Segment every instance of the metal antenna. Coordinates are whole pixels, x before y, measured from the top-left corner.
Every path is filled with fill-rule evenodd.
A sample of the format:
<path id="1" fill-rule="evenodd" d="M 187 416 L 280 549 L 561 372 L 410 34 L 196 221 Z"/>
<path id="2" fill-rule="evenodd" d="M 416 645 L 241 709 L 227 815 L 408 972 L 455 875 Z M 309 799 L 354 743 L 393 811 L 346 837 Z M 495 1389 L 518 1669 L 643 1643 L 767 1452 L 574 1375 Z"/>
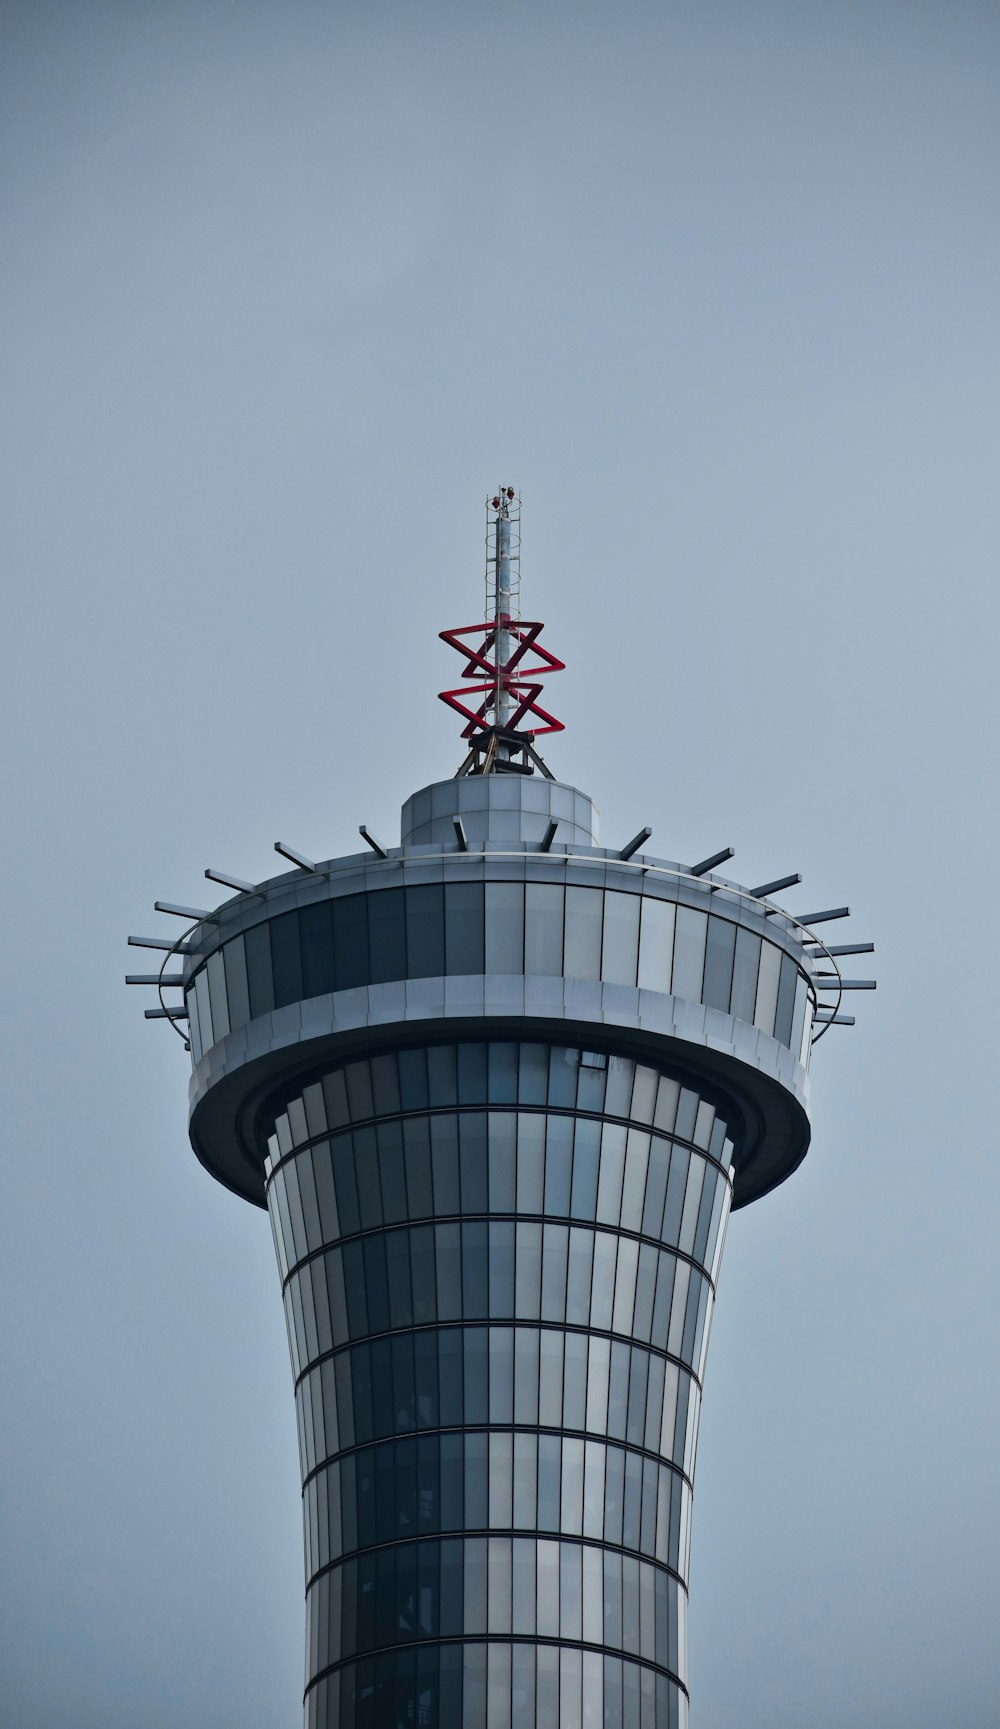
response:
<path id="1" fill-rule="evenodd" d="M 502 487 L 487 502 L 485 623 L 440 632 L 440 636 L 465 659 L 464 678 L 475 681 L 440 693 L 440 699 L 458 711 L 466 722 L 461 736 L 472 745 L 457 774 L 532 773 L 537 769 L 552 778 L 532 744 L 537 735 L 563 730 L 562 723 L 540 706 L 541 676 L 563 669 L 565 664 L 538 643 L 543 623 L 520 619 L 520 498 L 512 487 Z M 472 646 L 468 638 L 481 638 L 479 647 Z"/>
<path id="2" fill-rule="evenodd" d="M 515 501 L 514 488 L 502 488 L 487 507 L 488 536 L 490 508 L 494 513 L 494 549 L 492 561 L 487 557 L 487 580 L 489 584 L 489 565 L 493 564 L 493 601 L 495 686 L 493 709 L 495 722 L 500 729 L 506 729 L 512 707 L 510 694 L 501 675 L 513 651 L 514 644 L 509 627 L 512 615 L 512 558 L 519 573 L 520 549 L 519 533 L 512 553 L 512 523 L 520 521 L 520 500 Z M 509 747 L 501 745 L 501 754 L 509 761 Z"/>

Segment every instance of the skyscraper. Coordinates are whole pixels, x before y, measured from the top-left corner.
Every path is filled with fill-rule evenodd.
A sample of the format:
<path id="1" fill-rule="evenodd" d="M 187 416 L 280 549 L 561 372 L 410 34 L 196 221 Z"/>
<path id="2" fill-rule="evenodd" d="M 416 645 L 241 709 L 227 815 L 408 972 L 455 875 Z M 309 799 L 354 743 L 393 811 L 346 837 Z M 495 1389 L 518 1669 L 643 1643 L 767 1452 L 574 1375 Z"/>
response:
<path id="1" fill-rule="evenodd" d="M 191 1046 L 190 1137 L 199 1160 L 226 1186 L 271 1213 L 288 1326 L 303 1481 L 307 1632 L 306 1729 L 521 1729 L 680 1729 L 687 1721 L 685 1630 L 695 1446 L 711 1311 L 729 1210 L 760 1198 L 794 1170 L 809 1147 L 809 1050 L 840 1014 L 842 992 L 872 981 L 842 979 L 837 958 L 872 946 L 827 944 L 817 931 L 846 907 L 793 917 L 771 899 L 800 880 L 794 874 L 748 889 L 716 873 L 733 849 L 683 865 L 644 852 L 651 830 L 602 848 L 590 797 L 551 778 L 535 741 L 562 727 L 541 701 L 542 679 L 562 668 L 519 608 L 519 499 L 506 488 L 488 503 L 485 622 L 441 635 L 465 658 L 463 683 L 441 695 L 462 717 L 467 753 L 456 777 L 417 790 L 403 807 L 400 846 L 384 846 L 362 826 L 365 852 L 319 864 L 278 842 L 292 869 L 261 884 L 206 872 L 237 892 L 214 911 L 156 904 L 190 923 L 180 940 L 147 939 L 165 953 L 154 1016 L 171 1020 Z"/>

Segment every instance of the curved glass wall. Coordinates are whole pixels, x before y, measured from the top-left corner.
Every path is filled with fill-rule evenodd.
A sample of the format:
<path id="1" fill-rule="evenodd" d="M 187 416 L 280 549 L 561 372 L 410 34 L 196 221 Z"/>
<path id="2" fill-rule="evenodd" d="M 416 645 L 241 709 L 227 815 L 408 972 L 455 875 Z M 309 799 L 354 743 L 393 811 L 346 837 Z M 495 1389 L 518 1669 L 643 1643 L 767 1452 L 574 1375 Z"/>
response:
<path id="1" fill-rule="evenodd" d="M 296 1394 L 304 1500 L 307 1618 L 306 1723 L 316 1729 L 451 1725 L 682 1729 L 686 1723 L 685 1622 L 692 1486 L 701 1382 L 719 1257 L 731 1198 L 733 1143 L 715 1105 L 656 1068 L 577 1049 L 534 1043 L 459 1043 L 386 1053 L 335 1068 L 289 1098 L 268 1139 L 267 1192 L 283 1285 Z"/>
<path id="2" fill-rule="evenodd" d="M 725 1011 L 771 1035 L 800 1055 L 805 1041 L 809 995 L 806 978 L 787 951 L 732 920 L 647 894 L 541 882 L 460 882 L 414 885 L 332 898 L 283 913 L 224 943 L 195 974 L 186 995 L 195 1061 L 214 1043 L 257 1016 L 310 997 L 376 983 L 423 977 L 524 974 L 595 980 L 669 993 Z"/>

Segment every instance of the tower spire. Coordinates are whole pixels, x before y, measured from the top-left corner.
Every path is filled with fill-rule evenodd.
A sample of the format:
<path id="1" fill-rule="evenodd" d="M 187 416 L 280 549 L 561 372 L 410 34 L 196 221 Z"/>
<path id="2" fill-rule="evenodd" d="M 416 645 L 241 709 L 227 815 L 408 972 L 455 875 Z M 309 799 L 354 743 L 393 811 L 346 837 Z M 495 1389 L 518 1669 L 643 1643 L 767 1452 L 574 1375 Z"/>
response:
<path id="1" fill-rule="evenodd" d="M 465 684 L 439 693 L 440 699 L 458 711 L 467 722 L 460 735 L 472 746 L 457 775 L 507 772 L 530 774 L 536 769 L 552 778 L 532 743 L 537 735 L 564 730 L 563 724 L 539 704 L 542 676 L 564 669 L 564 663 L 538 642 L 543 622 L 522 620 L 519 615 L 521 499 L 513 487 L 501 487 L 487 502 L 485 622 L 440 632 L 440 636 L 463 656 Z M 480 699 L 471 707 L 470 698 Z"/>

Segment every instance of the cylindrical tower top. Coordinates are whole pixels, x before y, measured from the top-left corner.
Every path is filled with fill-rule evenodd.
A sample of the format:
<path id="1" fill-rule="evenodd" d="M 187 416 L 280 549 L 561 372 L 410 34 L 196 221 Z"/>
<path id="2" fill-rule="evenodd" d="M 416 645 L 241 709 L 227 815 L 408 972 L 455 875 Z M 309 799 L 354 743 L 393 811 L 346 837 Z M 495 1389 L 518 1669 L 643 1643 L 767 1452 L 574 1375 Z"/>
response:
<path id="1" fill-rule="evenodd" d="M 470 847 L 479 848 L 492 844 L 516 847 L 520 843 L 542 844 L 553 823 L 557 825 L 553 839 L 557 845 L 594 846 L 598 844 L 598 812 L 591 799 L 578 789 L 537 775 L 491 774 L 460 777 L 428 785 L 407 798 L 401 813 L 401 841 L 403 847 L 455 845 L 458 819 Z"/>

